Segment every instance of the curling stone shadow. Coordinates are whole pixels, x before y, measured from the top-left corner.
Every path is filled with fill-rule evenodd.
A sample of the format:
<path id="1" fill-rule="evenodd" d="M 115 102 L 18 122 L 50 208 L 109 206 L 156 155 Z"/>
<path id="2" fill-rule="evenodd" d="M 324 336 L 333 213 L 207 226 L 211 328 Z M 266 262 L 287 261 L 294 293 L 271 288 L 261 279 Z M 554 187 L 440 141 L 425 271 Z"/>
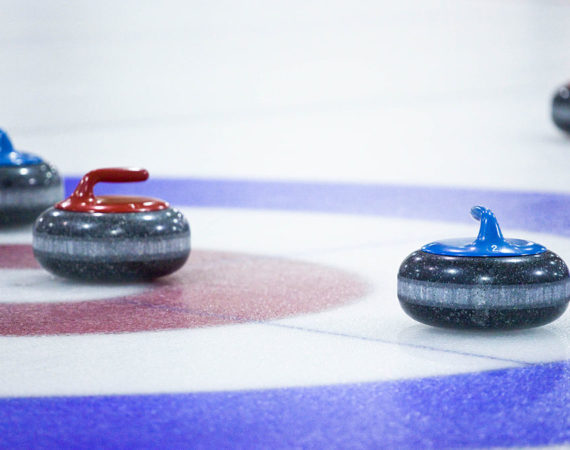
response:
<path id="1" fill-rule="evenodd" d="M 117 280 L 77 279 L 70 279 L 46 273 L 46 276 L 50 278 L 51 282 L 58 285 L 63 289 L 75 286 L 80 286 L 98 288 L 96 287 L 114 288 L 112 287 L 121 288 L 127 287 L 129 286 L 142 288 L 147 287 L 151 288 L 166 285 L 169 283 L 164 280 L 133 280 L 123 281 Z"/>
<path id="2" fill-rule="evenodd" d="M 418 325 L 408 326 L 398 333 L 397 341 L 402 347 L 402 351 L 421 359 L 436 362 L 441 361 L 441 353 L 445 353 L 500 360 L 507 362 L 536 363 L 565 360 L 570 359 L 570 340 L 568 333 L 559 329 L 555 331 L 546 327 L 506 331 L 472 330 L 455 330 Z"/>

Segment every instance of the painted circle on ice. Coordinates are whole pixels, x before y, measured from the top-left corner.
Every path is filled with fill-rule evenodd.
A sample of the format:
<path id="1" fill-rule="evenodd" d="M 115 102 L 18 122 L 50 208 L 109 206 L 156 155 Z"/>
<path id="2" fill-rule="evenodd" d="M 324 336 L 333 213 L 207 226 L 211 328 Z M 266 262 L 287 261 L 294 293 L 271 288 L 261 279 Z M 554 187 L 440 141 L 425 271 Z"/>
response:
<path id="1" fill-rule="evenodd" d="M 101 299 L 101 294 L 90 300 L 77 301 L 31 302 L 27 299 L 21 302 L 5 301 L 0 293 L 0 335 L 16 336 L 132 332 L 199 327 L 275 319 L 303 313 L 315 312 L 345 304 L 363 297 L 368 291 L 368 286 L 360 277 L 342 270 L 311 263 L 249 254 L 209 251 L 194 251 L 188 263 L 176 274 L 152 283 L 130 285 L 136 292 Z M 30 245 L 0 245 L 0 269 L 41 269 L 35 260 Z"/>
<path id="2" fill-rule="evenodd" d="M 242 391 L 139 395 L 49 396 L 0 399 L 0 439 L 0 447 L 42 446 L 47 447 L 64 442 L 113 447 L 118 441 L 134 446 L 164 446 L 164 442 L 180 446 L 230 447 L 247 446 L 254 442 L 270 447 L 282 446 L 331 447 L 346 446 L 402 448 L 433 447 L 501 447 L 563 444 L 568 442 L 568 406 L 570 402 L 570 363 L 564 360 L 545 364 L 520 363 L 524 366 L 474 373 L 413 379 L 294 388 L 256 389 Z M 214 180 L 162 179 L 148 182 L 146 194 L 166 198 L 180 206 L 323 212 L 430 220 L 461 220 L 466 205 L 483 203 L 501 212 L 506 226 L 522 226 L 525 230 L 545 232 L 570 237 L 570 196 L 565 194 L 495 191 L 439 187 Z M 29 247 L 21 252 L 4 253 L 0 266 L 37 268 Z M 12 305 L 2 305 L 0 326 L 17 318 L 5 319 Z M 167 315 L 175 307 L 167 303 L 154 312 Z M 190 258 L 189 269 L 199 260 L 197 251 Z M 540 214 L 528 215 L 530 206 L 539 208 Z M 49 317 L 50 309 L 44 309 L 46 320 L 69 320 Z M 68 190 L 79 181 L 68 180 Z M 116 194 L 121 194 L 123 187 L 118 184 Z M 27 430 L 42 430 L 38 435 Z"/>

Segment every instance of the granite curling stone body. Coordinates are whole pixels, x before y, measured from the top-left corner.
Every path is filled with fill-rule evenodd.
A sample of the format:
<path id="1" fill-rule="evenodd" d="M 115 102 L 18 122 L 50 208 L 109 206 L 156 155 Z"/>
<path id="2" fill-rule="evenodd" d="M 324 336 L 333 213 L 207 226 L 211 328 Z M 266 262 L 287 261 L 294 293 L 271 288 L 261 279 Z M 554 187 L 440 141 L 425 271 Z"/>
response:
<path id="1" fill-rule="evenodd" d="M 435 326 L 459 328 L 506 329 L 525 328 L 538 326 L 551 322 L 564 313 L 570 299 L 570 279 L 567 266 L 562 259 L 539 244 L 517 239 L 504 239 L 493 212 L 477 205 L 471 211 L 474 218 L 481 221 L 479 234 L 476 239 L 454 239 L 431 243 L 408 256 L 400 266 L 398 277 L 398 296 L 401 306 L 407 314 L 419 322 Z"/>
<path id="2" fill-rule="evenodd" d="M 556 126 L 561 130 L 567 133 L 570 133 L 570 83 L 558 89 L 552 100 L 552 118 Z"/>
<path id="3" fill-rule="evenodd" d="M 189 225 L 182 213 L 160 200 L 141 197 L 107 196 L 95 196 L 92 189 L 97 182 L 124 182 L 143 181 L 148 178 L 148 171 L 141 169 L 121 169 L 111 168 L 95 170 L 85 175 L 71 196 L 43 213 L 36 221 L 33 232 L 33 248 L 35 257 L 45 269 L 59 276 L 83 280 L 122 281 L 151 279 L 167 275 L 182 267 L 190 253 L 190 230 Z"/>
<path id="4" fill-rule="evenodd" d="M 63 198 L 63 189 L 61 179 L 54 167 L 45 162 L 37 156 L 15 150 L 8 136 L 4 131 L 0 130 L 0 225 L 13 225 L 31 223 L 45 210 Z"/>

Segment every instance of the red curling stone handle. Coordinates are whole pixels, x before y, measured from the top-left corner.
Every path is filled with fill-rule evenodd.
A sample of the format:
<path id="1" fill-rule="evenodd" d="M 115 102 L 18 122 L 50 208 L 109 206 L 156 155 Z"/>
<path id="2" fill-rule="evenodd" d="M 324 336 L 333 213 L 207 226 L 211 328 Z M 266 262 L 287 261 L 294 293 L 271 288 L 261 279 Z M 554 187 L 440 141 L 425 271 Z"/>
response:
<path id="1" fill-rule="evenodd" d="M 95 198 L 93 191 L 94 186 L 99 182 L 111 182 L 115 183 L 120 182 L 139 182 L 147 180 L 149 176 L 148 171 L 144 169 L 132 168 L 105 168 L 101 169 L 97 169 L 89 172 L 83 177 L 70 198 L 70 199 L 81 199 L 84 201 L 90 198 Z"/>
<path id="2" fill-rule="evenodd" d="M 88 172 L 80 181 L 72 195 L 67 199 L 54 206 L 58 209 L 80 212 L 133 212 L 154 211 L 164 209 L 168 207 L 167 203 L 160 200 L 148 198 L 140 197 L 102 196 L 98 197 L 94 195 L 93 188 L 99 182 L 110 182 L 114 183 L 129 182 L 140 182 L 148 179 L 149 175 L 148 170 L 137 168 L 103 168 Z"/>

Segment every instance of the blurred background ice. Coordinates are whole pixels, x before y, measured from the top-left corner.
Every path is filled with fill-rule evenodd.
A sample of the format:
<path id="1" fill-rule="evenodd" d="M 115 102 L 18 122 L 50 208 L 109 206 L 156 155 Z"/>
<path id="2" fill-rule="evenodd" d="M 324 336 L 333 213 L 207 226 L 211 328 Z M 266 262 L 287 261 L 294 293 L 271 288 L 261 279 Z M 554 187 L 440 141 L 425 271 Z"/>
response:
<path id="1" fill-rule="evenodd" d="M 154 175 L 318 180 L 468 186 L 529 190 L 570 191 L 570 140 L 554 128 L 549 117 L 550 99 L 557 85 L 570 80 L 570 4 L 560 0 L 491 0 L 317 1 L 62 1 L 1 0 L 0 33 L 0 125 L 9 131 L 17 147 L 41 154 L 67 174 L 81 174 L 98 166 L 143 165 Z"/>

